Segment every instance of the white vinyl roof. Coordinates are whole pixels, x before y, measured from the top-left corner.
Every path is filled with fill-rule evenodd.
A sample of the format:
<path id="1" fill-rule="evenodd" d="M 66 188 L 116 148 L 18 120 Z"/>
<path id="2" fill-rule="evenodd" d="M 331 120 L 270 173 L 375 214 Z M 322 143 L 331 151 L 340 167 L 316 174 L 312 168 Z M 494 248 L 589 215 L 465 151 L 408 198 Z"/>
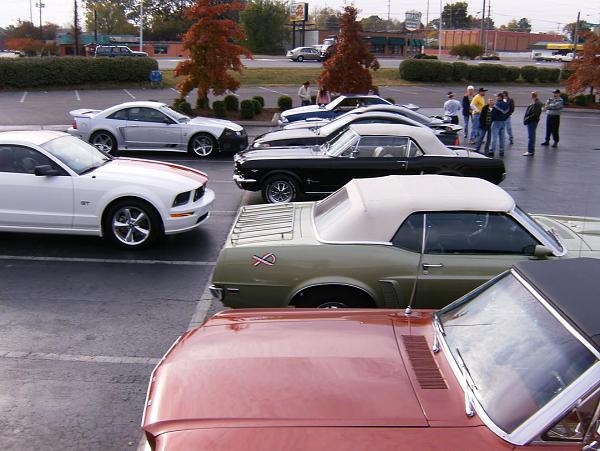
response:
<path id="1" fill-rule="evenodd" d="M 372 123 L 368 124 L 354 124 L 350 125 L 351 129 L 361 136 L 389 136 L 410 137 L 418 144 L 426 155 L 435 155 L 456 156 L 455 152 L 448 148 L 441 142 L 430 128 L 426 127 L 416 127 L 408 125 L 398 124 L 381 124 Z"/>
<path id="2" fill-rule="evenodd" d="M 485 180 L 476 178 L 433 175 L 394 175 L 369 179 L 355 179 L 346 184 L 342 189 L 320 202 L 315 207 L 315 224 L 319 238 L 323 241 L 340 242 L 389 242 L 399 227 L 409 215 L 416 212 L 463 211 L 476 211 L 509 212 L 516 206 L 513 198 L 501 188 Z M 325 210 L 335 205 L 342 206 L 335 209 L 335 216 L 328 220 L 319 221 L 318 210 Z M 344 189 L 349 199 L 340 203 L 341 198 L 345 197 Z"/>

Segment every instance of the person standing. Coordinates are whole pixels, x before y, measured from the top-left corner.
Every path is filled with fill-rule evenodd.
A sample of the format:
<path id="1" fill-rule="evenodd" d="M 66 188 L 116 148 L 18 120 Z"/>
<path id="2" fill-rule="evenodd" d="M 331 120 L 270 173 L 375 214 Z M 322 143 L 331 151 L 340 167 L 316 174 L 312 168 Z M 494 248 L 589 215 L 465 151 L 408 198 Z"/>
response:
<path id="1" fill-rule="evenodd" d="M 471 118 L 471 110 L 470 106 L 474 95 L 475 88 L 471 85 L 469 85 L 462 100 L 462 112 L 464 123 L 464 137 L 466 141 L 470 135 L 468 133 L 469 129 L 469 121 Z"/>
<path id="2" fill-rule="evenodd" d="M 491 150 L 490 154 L 493 155 L 498 147 L 499 149 L 499 155 L 503 157 L 505 149 L 505 138 L 506 118 L 508 117 L 509 107 L 508 103 L 505 102 L 503 93 L 499 92 L 496 96 L 496 101 L 491 112 L 491 131 L 492 135 L 491 144 Z"/>
<path id="3" fill-rule="evenodd" d="M 480 128 L 476 125 L 479 123 L 479 118 L 482 108 L 486 105 L 485 97 L 486 89 L 480 88 L 477 95 L 474 96 L 472 100 L 470 105 L 470 109 L 472 114 L 472 123 L 470 139 L 470 144 L 476 144 L 479 137 Z"/>
<path id="4" fill-rule="evenodd" d="M 326 87 L 322 86 L 318 91 L 316 98 L 316 103 L 317 105 L 322 106 L 326 105 L 331 102 L 331 97 L 329 92 L 326 88 Z"/>
<path id="5" fill-rule="evenodd" d="M 552 146 L 553 148 L 557 147 L 559 140 L 560 117 L 561 111 L 564 107 L 564 102 L 560 95 L 560 89 L 553 90 L 553 97 L 547 100 L 545 107 L 547 115 L 546 122 L 546 130 L 545 141 L 540 144 L 543 146 L 548 146 L 551 136 L 554 142 Z"/>
<path id="6" fill-rule="evenodd" d="M 508 91 L 504 90 L 503 92 L 505 101 L 509 104 L 509 112 L 508 116 L 506 120 L 506 130 L 509 140 L 510 145 L 514 144 L 514 137 L 512 128 L 512 124 L 511 117 L 515 109 L 515 105 L 514 100 L 509 95 Z"/>
<path id="7" fill-rule="evenodd" d="M 534 156 L 535 152 L 535 144 L 536 132 L 542 110 L 542 104 L 538 97 L 538 93 L 534 91 L 531 94 L 531 103 L 527 108 L 524 117 L 523 123 L 526 125 L 528 134 L 528 151 L 522 155 L 524 156 Z"/>
<path id="8" fill-rule="evenodd" d="M 491 137 L 491 111 L 494 105 L 494 98 L 489 98 L 487 103 L 482 109 L 478 125 L 473 124 L 473 126 L 478 126 L 481 130 L 476 148 L 479 153 L 484 137 L 486 140 L 484 151 L 485 155 L 489 153 Z"/>
<path id="9" fill-rule="evenodd" d="M 459 125 L 459 113 L 462 108 L 461 104 L 458 100 L 454 99 L 454 93 L 449 91 L 447 95 L 448 99 L 444 104 L 444 114 L 450 118 L 452 124 Z"/>
<path id="10" fill-rule="evenodd" d="M 309 81 L 305 81 L 299 89 L 298 92 L 298 98 L 299 96 L 301 102 L 301 106 L 306 106 L 311 104 L 311 100 L 310 83 Z"/>

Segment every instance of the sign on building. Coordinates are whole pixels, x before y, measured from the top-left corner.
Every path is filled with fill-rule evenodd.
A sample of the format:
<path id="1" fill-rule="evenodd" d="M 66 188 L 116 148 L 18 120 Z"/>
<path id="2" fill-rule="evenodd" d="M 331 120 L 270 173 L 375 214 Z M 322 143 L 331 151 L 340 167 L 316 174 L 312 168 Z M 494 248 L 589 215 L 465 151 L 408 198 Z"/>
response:
<path id="1" fill-rule="evenodd" d="M 295 22 L 300 22 L 308 20 L 308 3 L 301 2 L 303 3 L 290 3 L 290 21 Z"/>
<path id="2" fill-rule="evenodd" d="M 406 30 L 410 31 L 414 31 L 420 28 L 422 13 L 415 10 L 405 11 L 405 26 Z"/>

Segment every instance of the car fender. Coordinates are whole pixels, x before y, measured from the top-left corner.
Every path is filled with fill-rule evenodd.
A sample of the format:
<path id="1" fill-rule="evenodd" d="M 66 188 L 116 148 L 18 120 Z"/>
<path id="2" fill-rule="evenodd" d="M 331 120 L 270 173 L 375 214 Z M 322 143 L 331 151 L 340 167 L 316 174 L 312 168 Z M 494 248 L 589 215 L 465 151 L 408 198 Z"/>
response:
<path id="1" fill-rule="evenodd" d="M 125 139 L 123 127 L 112 127 L 105 124 L 103 122 L 91 121 L 90 123 L 91 125 L 86 137 L 83 139 L 88 142 L 94 133 L 98 131 L 106 131 L 110 133 L 114 136 L 117 141 L 117 146 L 122 149 L 125 145 Z"/>
<path id="2" fill-rule="evenodd" d="M 314 277 L 300 281 L 290 289 L 290 294 L 286 300 L 286 304 L 289 305 L 296 296 L 301 292 L 307 289 L 320 286 L 342 285 L 362 291 L 367 295 L 379 306 L 381 301 L 373 288 L 368 284 L 358 279 L 340 276 L 332 278 L 331 276 L 326 277 Z"/>

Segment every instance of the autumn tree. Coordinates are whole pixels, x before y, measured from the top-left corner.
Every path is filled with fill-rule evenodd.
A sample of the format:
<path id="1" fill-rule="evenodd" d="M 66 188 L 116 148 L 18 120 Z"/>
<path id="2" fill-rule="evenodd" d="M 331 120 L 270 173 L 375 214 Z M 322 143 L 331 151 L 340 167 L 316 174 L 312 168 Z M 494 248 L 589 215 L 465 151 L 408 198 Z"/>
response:
<path id="1" fill-rule="evenodd" d="M 568 78 L 566 83 L 568 92 L 572 94 L 576 94 L 582 92 L 589 87 L 591 94 L 600 87 L 600 35 L 591 32 L 587 32 L 582 35 L 585 40 L 582 53 L 578 54 L 579 57 L 568 64 L 568 69 L 574 71 L 572 75 Z"/>
<path id="2" fill-rule="evenodd" d="M 178 88 L 182 100 L 193 88 L 198 88 L 197 99 L 197 108 L 207 107 L 209 91 L 216 95 L 222 95 L 226 90 L 235 91 L 239 86 L 239 82 L 229 71 L 241 72 L 243 66 L 240 59 L 241 54 L 251 59 L 251 52 L 246 48 L 234 43 L 242 40 L 246 37 L 239 25 L 233 20 L 228 17 L 242 9 L 242 5 L 235 0 L 230 3 L 220 3 L 216 0 L 196 0 L 194 4 L 186 10 L 186 14 L 193 24 L 183 37 L 183 47 L 189 51 L 190 59 L 179 63 L 175 71 L 176 76 L 184 76 L 178 84 Z"/>
<path id="3" fill-rule="evenodd" d="M 365 42 L 361 40 L 360 33 L 363 29 L 357 19 L 357 9 L 352 6 L 346 6 L 340 20 L 341 27 L 338 39 L 336 53 L 323 64 L 323 71 L 320 76 L 319 83 L 331 91 L 350 94 L 366 93 L 372 86 L 372 78 L 369 69 L 377 70 L 379 66 L 377 59 L 370 53 Z"/>

